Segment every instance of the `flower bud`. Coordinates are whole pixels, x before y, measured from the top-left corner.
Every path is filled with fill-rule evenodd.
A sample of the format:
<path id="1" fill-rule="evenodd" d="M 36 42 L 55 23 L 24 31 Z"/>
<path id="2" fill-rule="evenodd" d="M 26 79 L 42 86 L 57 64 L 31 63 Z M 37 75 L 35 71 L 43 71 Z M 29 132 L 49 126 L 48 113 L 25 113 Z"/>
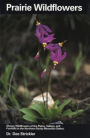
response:
<path id="1" fill-rule="evenodd" d="M 41 78 L 43 78 L 44 77 L 46 73 L 46 69 L 45 68 L 41 74 Z"/>
<path id="2" fill-rule="evenodd" d="M 39 50 L 34 58 L 36 60 L 38 60 L 40 55 L 39 52 Z"/>

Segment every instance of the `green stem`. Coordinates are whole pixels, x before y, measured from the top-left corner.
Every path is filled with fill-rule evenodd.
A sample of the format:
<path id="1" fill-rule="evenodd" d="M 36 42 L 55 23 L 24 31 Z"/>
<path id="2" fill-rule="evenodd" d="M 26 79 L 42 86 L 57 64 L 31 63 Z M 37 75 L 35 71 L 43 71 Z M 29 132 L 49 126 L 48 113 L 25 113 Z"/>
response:
<path id="1" fill-rule="evenodd" d="M 41 76 L 40 78 L 40 91 L 41 91 L 44 104 L 45 104 L 43 92 L 42 83 Z M 40 69 L 41 67 L 40 59 L 39 57 L 39 63 L 38 61 L 39 65 L 38 63 Z M 39 47 L 39 51 L 40 53 L 40 49 Z M 40 76 L 40 75 L 39 74 L 39 76 Z"/>
<path id="2" fill-rule="evenodd" d="M 51 68 L 49 68 L 48 81 L 48 89 L 46 95 L 46 105 L 48 109 L 48 94 L 51 90 Z"/>

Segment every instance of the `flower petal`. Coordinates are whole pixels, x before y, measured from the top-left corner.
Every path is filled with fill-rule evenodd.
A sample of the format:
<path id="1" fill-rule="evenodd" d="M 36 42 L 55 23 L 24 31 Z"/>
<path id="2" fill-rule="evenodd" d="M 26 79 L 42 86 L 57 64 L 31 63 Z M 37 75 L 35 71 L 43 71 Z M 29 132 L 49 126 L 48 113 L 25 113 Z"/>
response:
<path id="1" fill-rule="evenodd" d="M 47 31 L 47 32 L 51 33 L 52 31 L 47 25 L 43 25 L 43 26 Z"/>

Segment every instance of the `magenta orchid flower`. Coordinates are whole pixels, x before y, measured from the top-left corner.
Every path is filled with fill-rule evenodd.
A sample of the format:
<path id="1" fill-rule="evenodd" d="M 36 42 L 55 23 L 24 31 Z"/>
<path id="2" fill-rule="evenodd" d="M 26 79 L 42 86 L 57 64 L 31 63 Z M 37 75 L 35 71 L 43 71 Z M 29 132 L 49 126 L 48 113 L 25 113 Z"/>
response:
<path id="1" fill-rule="evenodd" d="M 39 38 L 41 34 L 44 35 L 49 35 L 47 34 L 52 33 L 52 31 L 48 26 L 40 24 L 41 23 L 37 21 L 36 24 L 37 28 L 36 26 L 36 34 L 35 32 L 36 36 L 39 36 Z"/>
<path id="2" fill-rule="evenodd" d="M 46 36 L 42 35 L 41 36 L 39 39 L 40 43 L 43 43 L 41 44 L 46 43 L 52 42 L 55 38 L 54 39 L 54 34 L 51 34 Z"/>
<path id="3" fill-rule="evenodd" d="M 48 43 L 54 40 L 55 38 L 54 39 L 54 34 L 52 34 L 52 31 L 48 26 L 40 24 L 37 20 L 36 26 L 37 24 L 35 35 L 39 40 L 41 44 L 42 43 L 43 46 L 45 47 L 47 43 Z"/>
<path id="4" fill-rule="evenodd" d="M 50 51 L 53 51 L 60 48 L 58 44 L 49 43 L 48 45 L 47 43 L 46 49 Z"/>
<path id="5" fill-rule="evenodd" d="M 51 52 L 51 54 L 50 58 L 53 62 L 54 66 L 55 66 L 63 60 L 65 59 L 67 54 L 66 53 L 65 51 L 63 55 L 62 52 L 61 47 L 60 49 L 56 49 L 56 50 Z"/>
<path id="6" fill-rule="evenodd" d="M 61 42 L 56 44 L 52 43 L 47 44 L 46 49 L 51 50 L 49 51 L 53 51 L 57 49 L 61 49 L 62 45 L 63 47 L 64 42 Z"/>

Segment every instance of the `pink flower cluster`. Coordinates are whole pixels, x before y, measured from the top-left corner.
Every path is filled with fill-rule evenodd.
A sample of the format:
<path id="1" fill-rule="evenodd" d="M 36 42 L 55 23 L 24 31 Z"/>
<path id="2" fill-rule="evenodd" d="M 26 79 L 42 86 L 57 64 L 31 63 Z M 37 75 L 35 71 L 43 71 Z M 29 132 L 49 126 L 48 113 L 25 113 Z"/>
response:
<path id="1" fill-rule="evenodd" d="M 59 63 L 64 60 L 67 54 L 66 53 L 65 51 L 62 55 L 62 49 L 61 48 L 63 45 L 65 41 L 60 43 L 52 43 L 52 42 L 55 38 L 53 33 L 52 32 L 52 31 L 48 26 L 40 24 L 41 23 L 37 21 L 36 24 L 36 30 L 35 35 L 38 39 L 40 43 L 41 43 L 44 48 L 45 49 L 49 50 L 51 55 L 50 54 L 50 58 L 54 65 L 55 66 Z M 34 58 L 35 60 L 39 60 L 38 59 L 40 55 L 40 53 L 39 50 Z M 45 68 L 41 75 L 41 78 L 43 78 L 46 72 L 46 70 Z"/>

